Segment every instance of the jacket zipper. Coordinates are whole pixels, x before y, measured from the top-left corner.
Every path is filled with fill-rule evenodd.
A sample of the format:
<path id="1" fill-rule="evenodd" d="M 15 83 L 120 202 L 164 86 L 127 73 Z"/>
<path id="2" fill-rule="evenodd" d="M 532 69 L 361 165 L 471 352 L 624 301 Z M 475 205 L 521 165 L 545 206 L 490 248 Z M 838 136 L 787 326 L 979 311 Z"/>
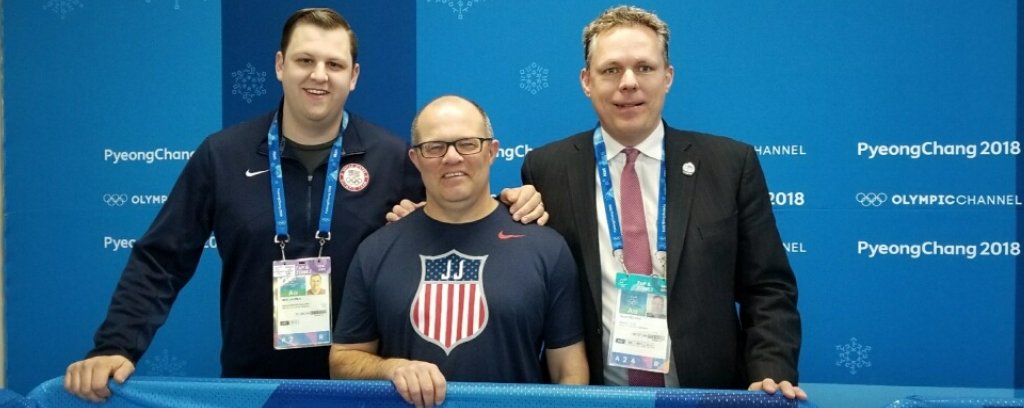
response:
<path id="1" fill-rule="evenodd" d="M 312 185 L 314 175 L 310 172 L 307 176 L 307 190 L 306 213 L 306 225 L 312 225 L 312 195 L 313 183 Z"/>

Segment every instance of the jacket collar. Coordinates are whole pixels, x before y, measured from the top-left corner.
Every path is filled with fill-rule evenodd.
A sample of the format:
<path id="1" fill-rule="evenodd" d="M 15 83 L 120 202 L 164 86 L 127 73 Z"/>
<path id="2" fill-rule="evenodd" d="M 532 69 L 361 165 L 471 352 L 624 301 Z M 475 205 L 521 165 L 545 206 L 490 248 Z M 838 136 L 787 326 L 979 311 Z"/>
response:
<path id="1" fill-rule="evenodd" d="M 342 135 L 342 156 L 364 154 L 366 150 L 364 141 L 359 130 L 362 126 L 363 119 L 349 112 L 349 123 Z M 261 137 L 261 141 L 257 148 L 257 152 L 261 155 L 267 155 L 268 149 L 267 132 L 269 132 L 270 125 L 273 119 L 275 114 L 278 115 L 279 130 L 281 123 L 281 113 L 282 100 L 277 111 L 267 113 L 257 119 L 260 123 L 259 128 L 265 130 Z"/>

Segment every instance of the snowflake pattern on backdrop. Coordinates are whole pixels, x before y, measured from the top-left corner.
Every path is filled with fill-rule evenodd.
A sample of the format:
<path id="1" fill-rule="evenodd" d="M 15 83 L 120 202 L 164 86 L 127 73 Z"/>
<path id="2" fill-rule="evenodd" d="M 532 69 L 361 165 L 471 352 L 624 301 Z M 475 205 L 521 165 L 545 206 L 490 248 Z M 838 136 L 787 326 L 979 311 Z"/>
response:
<path id="1" fill-rule="evenodd" d="M 534 62 L 525 68 L 519 71 L 520 77 L 520 88 L 525 90 L 535 95 L 543 89 L 548 87 L 548 79 L 549 69 L 543 67 Z"/>
<path id="2" fill-rule="evenodd" d="M 473 5 L 481 2 L 485 0 L 427 0 L 428 3 L 432 2 L 446 5 L 451 8 L 452 12 L 457 15 L 459 20 L 463 19 L 465 14 L 471 9 Z"/>
<path id="3" fill-rule="evenodd" d="M 174 7 L 173 5 L 174 10 L 179 10 L 181 9 L 180 2 L 179 0 L 174 0 Z M 152 0 L 145 0 L 147 4 L 148 3 L 152 3 Z M 204 2 L 207 0 L 203 0 Z"/>
<path id="4" fill-rule="evenodd" d="M 872 366 L 868 354 L 872 348 L 871 346 L 865 346 L 858 343 L 856 338 L 851 338 L 849 344 L 841 345 L 837 345 L 836 349 L 839 353 L 839 359 L 836 363 L 837 366 L 844 367 L 850 370 L 850 374 L 856 375 L 858 369 Z"/>
<path id="5" fill-rule="evenodd" d="M 78 0 L 50 0 L 42 6 L 44 10 L 51 10 L 63 20 L 71 12 L 78 8 L 83 8 L 84 4 Z"/>
<path id="6" fill-rule="evenodd" d="M 232 87 L 232 94 L 241 96 L 247 103 L 251 104 L 254 98 L 258 96 L 265 95 L 268 91 L 263 87 L 267 76 L 267 72 L 257 72 L 252 63 L 247 63 L 246 68 L 242 70 L 236 71 L 231 74 L 234 79 L 234 83 Z"/>
<path id="7" fill-rule="evenodd" d="M 185 377 L 187 374 L 185 370 L 186 362 L 170 354 L 169 350 L 165 349 L 159 355 L 149 356 L 140 361 L 139 373 L 146 376 Z"/>

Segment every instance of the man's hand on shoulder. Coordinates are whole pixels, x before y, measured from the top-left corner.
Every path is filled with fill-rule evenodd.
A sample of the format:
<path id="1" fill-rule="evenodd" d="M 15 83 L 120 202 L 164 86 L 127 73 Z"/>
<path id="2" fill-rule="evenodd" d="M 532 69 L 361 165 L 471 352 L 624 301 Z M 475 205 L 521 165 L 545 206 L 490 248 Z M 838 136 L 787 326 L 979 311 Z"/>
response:
<path id="1" fill-rule="evenodd" d="M 388 223 L 394 222 L 399 220 L 410 214 L 418 209 L 423 207 L 426 203 L 425 201 L 417 203 L 414 203 L 407 199 L 403 199 L 400 203 L 394 206 L 390 212 L 386 214 L 386 219 Z"/>
<path id="2" fill-rule="evenodd" d="M 516 188 L 507 188 L 502 190 L 498 199 L 510 207 L 510 212 L 515 220 L 525 224 L 529 224 L 535 222 L 540 225 L 545 225 L 549 219 L 549 215 L 544 209 L 540 193 L 531 185 L 526 185 Z M 404 198 L 399 204 L 395 205 L 385 217 L 388 223 L 398 221 L 424 206 L 426 201 L 416 203 Z"/>
<path id="3" fill-rule="evenodd" d="M 70 393 L 87 400 L 94 402 L 102 402 L 111 396 L 111 391 L 107 385 L 108 379 L 112 378 L 119 383 L 123 384 L 134 371 L 136 366 L 126 357 L 119 355 L 110 355 L 108 356 L 97 356 L 74 362 L 68 366 L 64 379 L 64 387 Z"/>
<path id="4" fill-rule="evenodd" d="M 541 195 L 534 186 L 528 184 L 517 188 L 507 188 L 502 190 L 499 196 L 499 200 L 509 206 L 513 219 L 524 224 L 528 224 L 535 222 L 540 225 L 545 225 L 548 220 L 549 214 L 544 209 Z"/>
<path id="5" fill-rule="evenodd" d="M 767 378 L 758 382 L 753 382 L 748 389 L 750 391 L 763 391 L 770 395 L 774 395 L 777 391 L 781 390 L 784 396 L 788 399 L 792 399 L 807 400 L 807 393 L 799 387 L 794 385 L 788 381 L 784 381 L 777 383 L 772 378 Z"/>

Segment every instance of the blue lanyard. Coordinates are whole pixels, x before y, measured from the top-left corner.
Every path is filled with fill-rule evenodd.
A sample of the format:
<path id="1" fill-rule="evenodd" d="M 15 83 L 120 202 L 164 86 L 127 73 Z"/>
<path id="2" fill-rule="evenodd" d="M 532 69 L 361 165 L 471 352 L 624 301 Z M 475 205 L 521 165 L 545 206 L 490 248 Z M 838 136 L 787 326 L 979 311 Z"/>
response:
<path id="1" fill-rule="evenodd" d="M 280 138 L 278 128 L 278 113 L 276 113 L 268 131 L 268 155 L 275 224 L 276 234 L 273 241 L 281 246 L 282 259 L 285 259 L 284 249 L 289 239 L 288 224 L 281 159 Z M 325 183 L 318 229 L 314 236 L 320 243 L 320 256 L 325 243 L 331 239 L 330 231 L 342 149 L 342 135 L 347 127 L 349 117 L 347 112 L 343 112 L 342 124 L 338 136 L 333 144 L 328 161 L 328 167 Z"/>
<path id="2" fill-rule="evenodd" d="M 602 191 L 602 195 L 605 206 L 605 213 L 612 243 L 612 249 L 615 256 L 625 270 L 624 261 L 622 252 L 623 246 L 621 228 L 611 181 L 606 149 L 601 128 L 599 127 L 595 129 L 593 138 L 596 163 Z M 665 222 L 666 196 L 666 176 L 664 155 L 668 153 L 664 151 L 664 141 L 663 144 L 663 157 L 660 164 L 657 227 L 657 259 L 663 271 L 665 270 L 665 255 L 667 251 L 667 246 Z"/>

